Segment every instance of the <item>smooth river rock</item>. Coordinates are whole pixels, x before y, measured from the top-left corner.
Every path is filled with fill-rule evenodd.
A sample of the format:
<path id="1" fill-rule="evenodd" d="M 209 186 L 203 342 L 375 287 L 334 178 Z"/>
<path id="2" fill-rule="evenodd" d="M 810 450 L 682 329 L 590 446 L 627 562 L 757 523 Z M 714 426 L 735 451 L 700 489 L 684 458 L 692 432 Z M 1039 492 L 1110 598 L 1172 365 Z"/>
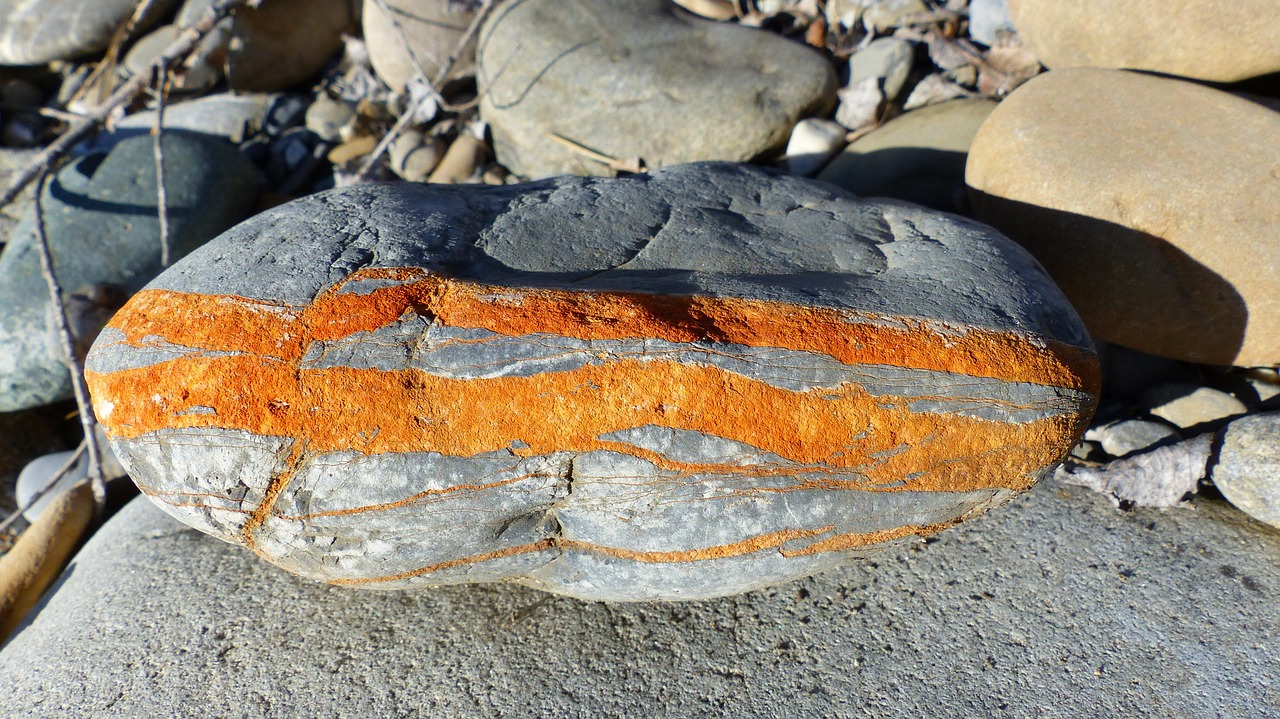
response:
<path id="1" fill-rule="evenodd" d="M 118 288 L 126 293 L 140 288 L 159 273 L 161 251 L 152 137 L 140 136 L 121 141 L 108 155 L 90 154 L 63 168 L 46 186 L 43 198 L 46 234 L 63 292 L 73 294 L 87 287 Z M 71 396 L 71 385 L 35 243 L 34 210 L 15 229 L 0 258 L 0 411 L 11 411 L 46 404 Z M 256 169 L 234 146 L 222 140 L 169 131 L 164 138 L 172 258 L 177 259 L 244 217 L 256 197 L 259 181 Z M 92 327 L 96 299 L 120 292 L 84 292 L 82 323 L 72 316 L 73 329 L 86 345 L 101 323 Z"/>
<path id="2" fill-rule="evenodd" d="M 557 0 L 524 0 L 499 6 L 482 28 L 476 57 L 482 118 L 490 123 L 498 161 L 517 175 L 534 178 L 563 174 L 594 175 L 614 174 L 600 155 L 619 161 L 639 157 L 651 168 L 700 160 L 744 161 L 782 149 L 798 119 L 827 113 L 835 103 L 836 78 L 828 60 L 810 48 L 761 30 L 701 19 L 665 0 L 561 2 Z"/>
<path id="3" fill-rule="evenodd" d="M 1280 255 L 1275 229 L 1280 226 L 1280 113 L 1224 92 L 1183 81 L 1112 70 L 1074 69 L 1050 71 L 1021 87 L 995 109 L 973 140 L 966 170 L 977 216 L 1030 249 L 1063 289 L 1096 337 L 1135 349 L 1180 360 L 1223 365 L 1258 366 L 1280 364 L 1280 283 L 1275 279 Z"/>
<path id="4" fill-rule="evenodd" d="M 1259 521 L 1280 529 L 1280 441 L 1280 413 L 1272 412 L 1235 419 L 1223 430 L 1217 464 L 1213 465 L 1211 477 L 1215 485 L 1232 504 Z"/>
<path id="5" fill-rule="evenodd" d="M 933 533 L 1027 489 L 1074 446 L 1096 401 L 1097 365 L 1089 339 L 1064 298 L 1025 252 L 980 224 L 904 205 L 865 202 L 815 182 L 731 164 L 704 162 L 626 179 L 562 178 L 510 187 L 363 186 L 317 194 L 257 216 L 194 253 L 135 296 L 99 337 L 86 363 L 96 412 L 128 472 L 167 512 L 297 574 L 346 586 L 386 589 L 505 579 L 577 597 L 616 600 L 691 599 L 741 592 L 827 569 L 875 544 Z"/>
<path id="6" fill-rule="evenodd" d="M 1280 71 L 1280 12 L 1274 0 L 1100 0 L 1008 0 L 1009 11 L 1020 38 L 1048 68 L 1055 69 L 1084 66 L 1144 70 L 1210 81 L 1231 82 Z"/>
<path id="7" fill-rule="evenodd" d="M 391 14 L 384 13 L 381 0 L 363 0 L 363 30 L 371 64 L 378 76 L 397 92 L 404 92 L 409 81 L 418 75 L 419 65 L 426 74 L 425 80 L 433 81 L 448 58 L 458 53 L 451 74 L 456 76 L 474 71 L 475 49 L 474 38 L 465 48 L 459 45 L 478 8 L 478 3 L 449 0 L 385 0 Z"/>
<path id="8" fill-rule="evenodd" d="M 134 0 L 0 0 L 0 65 L 34 65 L 61 59 L 71 59 L 105 49 L 114 32 L 129 19 L 138 3 Z M 142 24 L 144 28 L 165 15 L 175 7 L 178 0 L 155 0 Z"/>

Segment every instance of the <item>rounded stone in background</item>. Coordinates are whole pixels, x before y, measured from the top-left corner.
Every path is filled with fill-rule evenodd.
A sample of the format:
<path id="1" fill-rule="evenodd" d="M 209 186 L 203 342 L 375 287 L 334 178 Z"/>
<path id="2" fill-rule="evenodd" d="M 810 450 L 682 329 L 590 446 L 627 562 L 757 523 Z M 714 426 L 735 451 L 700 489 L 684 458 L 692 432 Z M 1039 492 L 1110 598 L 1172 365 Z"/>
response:
<path id="1" fill-rule="evenodd" d="M 1127 419 L 1112 422 L 1087 430 L 1085 438 L 1099 442 L 1103 451 L 1112 457 L 1121 458 L 1180 438 L 1179 433 L 1167 425 L 1152 421 L 1135 419 Z"/>
<path id="2" fill-rule="evenodd" d="M 155 175 L 154 142 L 150 136 L 126 138 L 107 154 L 92 153 L 62 168 L 46 186 L 42 201 L 48 242 L 61 284 L 70 299 L 81 290 L 85 300 L 71 319 L 73 334 L 86 344 L 97 330 L 102 307 L 94 299 L 112 294 L 87 291 L 98 285 L 138 290 L 162 269 Z M 13 232 L 0 257 L 0 411 L 11 411 L 50 403 L 71 396 L 71 386 L 35 244 L 34 209 Z M 235 147 L 223 140 L 170 131 L 164 135 L 172 259 L 178 259 L 246 215 L 257 196 L 259 173 Z"/>
<path id="3" fill-rule="evenodd" d="M 134 0 L 0 0 L 0 64 L 15 65 L 34 65 L 60 59 L 71 59 L 103 50 L 107 47 L 113 33 L 130 18 L 137 4 Z M 176 0 L 156 0 L 141 25 L 146 27 L 168 14 L 176 4 Z"/>
<path id="4" fill-rule="evenodd" d="M 893 37 L 885 37 L 873 41 L 865 48 L 852 55 L 848 61 L 848 78 L 846 84 L 851 87 L 868 78 L 876 78 L 886 100 L 891 101 L 897 98 L 906 82 L 912 68 L 914 53 L 914 45 L 909 41 Z"/>
<path id="5" fill-rule="evenodd" d="M 966 171 L 977 215 L 1032 251 L 1072 301 L 1095 337 L 1150 353 L 1205 364 L 1253 366 L 1280 364 L 1280 283 L 1275 280 L 1280 254 L 1275 228 L 1280 226 L 1280 114 L 1231 94 L 1183 81 L 1113 70 L 1073 69 L 1048 72 L 1024 84 L 994 110 L 973 140 Z"/>
<path id="6" fill-rule="evenodd" d="M 928 106 L 899 116 L 854 141 L 815 177 L 861 196 L 882 196 L 911 201 L 944 211 L 957 212 L 963 209 L 965 201 L 964 178 L 966 158 L 973 136 L 998 103 L 983 99 L 963 99 Z"/>
<path id="7" fill-rule="evenodd" d="M 579 597 L 614 600 L 687 599 L 732 594 L 821 570 L 886 542 L 934 532 L 992 507 L 1032 484 L 1075 444 L 1096 402 L 1097 367 L 1089 339 L 1066 301 L 1028 254 L 984 225 L 905 204 L 864 202 L 820 183 L 729 163 L 702 163 L 622 179 L 562 178 L 513 186 L 363 185 L 312 195 L 256 216 L 179 263 L 131 300 L 99 337 L 86 363 L 96 414 L 140 489 L 181 519 L 303 576 L 349 586 L 398 588 L 505 579 Z"/>
<path id="8" fill-rule="evenodd" d="M 1047 67 L 1055 70 L 1074 67 L 1126 68 L 1221 82 L 1231 82 L 1280 71 L 1280 12 L 1274 0 L 1096 0 L 1008 0 L 1009 9 L 1020 38 Z"/>
<path id="9" fill-rule="evenodd" d="M 484 23 L 476 55 L 482 118 L 490 124 L 498 161 L 517 175 L 533 178 L 564 174 L 611 175 L 615 171 L 594 152 L 619 161 L 639 157 L 651 168 L 700 160 L 746 161 L 782 149 L 798 119 L 827 113 L 834 105 L 836 81 L 828 60 L 810 48 L 761 30 L 701 19 L 664 0 L 585 0 L 572 4 L 554 0 L 529 0 L 501 5 Z"/>
<path id="10" fill-rule="evenodd" d="M 797 123 L 788 142 L 785 159 L 788 171 L 793 174 L 807 176 L 814 174 L 845 146 L 847 131 L 845 127 L 834 121 L 816 118 L 808 118 Z"/>
<path id="11" fill-rule="evenodd" d="M 1259 521 L 1280 528 L 1280 413 L 1264 413 L 1232 420 L 1224 429 L 1217 463 L 1212 467 L 1211 478 L 1215 485 L 1232 504 Z"/>
<path id="12" fill-rule="evenodd" d="M 287 89 L 312 78 L 342 49 L 344 35 L 357 32 L 349 0 L 269 0 L 256 7 L 240 10 L 233 15 L 226 69 L 227 84 L 239 92 L 272 92 Z"/>
<path id="13" fill-rule="evenodd" d="M 378 0 L 363 0 L 363 31 L 370 62 L 378 76 L 397 92 L 404 92 L 410 80 L 419 75 L 417 65 L 426 73 L 425 81 L 434 81 L 441 67 L 452 54 L 460 52 L 453 68 L 453 75 L 470 73 L 474 67 L 475 39 L 464 48 L 458 46 L 478 7 L 477 3 L 454 0 L 386 0 L 392 14 L 389 18 Z M 404 46 L 407 39 L 409 50 Z"/>
<path id="14" fill-rule="evenodd" d="M 997 45 L 999 34 L 1003 32 L 1009 33 L 1016 32 L 1009 12 L 1007 0 L 971 0 L 968 7 L 970 37 L 974 40 L 990 47 Z"/>

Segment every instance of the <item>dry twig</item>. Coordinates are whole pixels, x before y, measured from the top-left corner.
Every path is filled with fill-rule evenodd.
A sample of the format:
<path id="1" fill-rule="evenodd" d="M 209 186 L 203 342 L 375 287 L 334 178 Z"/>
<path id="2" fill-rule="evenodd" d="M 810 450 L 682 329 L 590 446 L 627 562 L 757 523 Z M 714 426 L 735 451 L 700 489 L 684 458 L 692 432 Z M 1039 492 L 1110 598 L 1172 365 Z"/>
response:
<path id="1" fill-rule="evenodd" d="M 35 245 L 54 308 L 54 319 L 71 376 L 73 388 L 88 449 L 88 476 L 95 503 L 96 511 L 100 517 L 105 506 L 106 494 L 101 462 L 102 453 L 95 430 L 96 423 L 82 369 L 68 321 L 62 290 L 57 278 L 45 230 L 42 197 L 49 171 L 46 167 L 39 175 L 35 189 L 34 212 Z"/>
<path id="2" fill-rule="evenodd" d="M 154 142 L 154 154 L 156 167 L 157 201 L 161 249 L 161 267 L 168 267 L 170 263 L 170 237 L 165 168 L 162 139 L 163 139 L 163 121 L 166 97 L 168 92 L 170 79 L 167 64 L 162 62 L 156 69 L 156 107 L 154 124 L 152 130 Z"/>
<path id="3" fill-rule="evenodd" d="M 116 109 L 128 105 L 150 82 L 154 74 L 144 72 L 133 77 L 113 92 L 111 96 L 83 118 L 77 121 L 54 142 L 47 147 L 20 172 L 16 174 L 0 197 L 0 207 L 7 206 L 28 185 L 48 167 L 110 117 Z M 182 32 L 151 65 L 153 69 L 161 65 L 171 66 L 179 63 L 194 51 L 216 24 L 235 10 L 251 4 L 254 0 L 216 0 L 209 13 L 199 22 Z"/>
<path id="4" fill-rule="evenodd" d="M 460 40 L 444 63 L 440 67 L 435 77 L 429 83 L 430 93 L 420 99 L 399 118 L 395 124 L 368 155 L 356 173 L 358 180 L 362 181 L 370 178 L 373 167 L 394 141 L 409 125 L 427 100 L 432 99 L 439 103 L 441 108 L 450 111 L 457 111 L 463 107 L 454 107 L 445 103 L 437 88 L 451 72 L 462 54 L 495 4 L 493 0 L 483 0 L 483 3 L 464 32 Z M 423 71 L 418 67 L 419 72 Z"/>

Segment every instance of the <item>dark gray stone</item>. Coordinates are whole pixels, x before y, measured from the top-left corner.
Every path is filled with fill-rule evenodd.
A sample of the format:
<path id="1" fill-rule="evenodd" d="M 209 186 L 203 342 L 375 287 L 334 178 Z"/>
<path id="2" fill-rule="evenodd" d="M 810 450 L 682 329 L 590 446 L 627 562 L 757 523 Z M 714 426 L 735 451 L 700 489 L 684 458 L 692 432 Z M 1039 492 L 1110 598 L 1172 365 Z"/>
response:
<path id="1" fill-rule="evenodd" d="M 1275 715 L 1280 707 L 1280 611 L 1274 597 L 1280 589 L 1280 533 L 1250 520 L 1222 501 L 1197 499 L 1197 511 L 1116 511 L 1101 496 L 1045 482 L 1004 512 L 987 515 L 925 544 L 765 591 L 705 602 L 632 604 L 585 603 L 506 584 L 453 587 L 410 594 L 363 592 L 312 584 L 256 561 L 249 553 L 181 526 L 144 500 L 135 501 L 95 536 L 71 565 L 48 602 L 0 653 L 0 714 L 31 719 L 76 716 L 258 717 L 333 716 L 464 717 L 730 717 L 734 719 L 825 717 L 1043 716 L 1062 717 L 1169 715 L 1250 719 Z"/>
<path id="2" fill-rule="evenodd" d="M 152 138 L 138 137 L 120 143 L 108 156 L 89 155 L 63 168 L 46 186 L 43 198 L 46 234 L 63 291 L 71 293 L 85 286 L 117 285 L 129 291 L 138 289 L 160 272 L 160 241 Z M 0 411 L 11 411 L 53 402 L 71 395 L 70 377 L 65 368 L 35 242 L 33 210 L 14 231 L 0 258 Z M 174 133 L 164 135 L 172 259 L 178 259 L 246 215 L 255 199 L 259 182 L 257 172 L 235 147 L 223 141 Z M 86 346 L 98 327 L 85 327 L 73 317 L 73 326 Z M 87 307 L 85 320 L 97 316 Z"/>

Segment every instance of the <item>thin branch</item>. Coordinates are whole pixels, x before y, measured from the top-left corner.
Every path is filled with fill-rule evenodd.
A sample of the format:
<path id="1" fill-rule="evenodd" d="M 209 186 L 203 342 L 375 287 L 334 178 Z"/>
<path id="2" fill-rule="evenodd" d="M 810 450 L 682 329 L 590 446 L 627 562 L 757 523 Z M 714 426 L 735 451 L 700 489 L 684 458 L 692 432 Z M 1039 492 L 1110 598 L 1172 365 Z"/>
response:
<path id="1" fill-rule="evenodd" d="M 48 481 L 46 485 L 32 495 L 25 504 L 0 523 L 0 533 L 5 531 L 42 499 L 56 486 L 59 481 L 78 465 L 79 461 L 85 454 L 87 448 L 87 444 L 83 439 L 75 451 L 71 455 L 52 476 Z"/>
<path id="2" fill-rule="evenodd" d="M 457 62 L 479 29 L 484 20 L 495 5 L 494 0 L 483 0 L 483 4 L 478 10 L 444 64 L 440 66 L 436 75 L 428 85 L 430 93 L 421 98 L 399 118 L 393 127 L 383 136 L 378 144 L 361 165 L 356 174 L 357 180 L 366 180 L 370 178 L 373 167 L 394 141 L 409 125 L 428 99 L 433 99 L 440 104 L 441 108 L 450 111 L 456 110 L 447 104 L 437 88 L 452 71 Z"/>
<path id="3" fill-rule="evenodd" d="M 75 396 L 88 450 L 88 476 L 95 503 L 96 513 L 100 518 L 105 506 L 106 494 L 101 462 L 102 453 L 95 429 L 96 421 L 74 340 L 69 324 L 61 288 L 56 275 L 45 229 L 42 195 L 50 171 L 46 168 L 40 173 L 35 190 L 34 211 L 35 244 L 54 309 L 55 324 L 66 356 L 65 361 L 70 372 Z"/>
<path id="4" fill-rule="evenodd" d="M 170 79 L 167 64 L 162 62 L 156 69 L 157 101 L 154 124 L 152 130 L 154 142 L 154 154 L 156 169 L 157 195 L 161 250 L 161 267 L 168 267 L 170 263 L 170 235 L 164 155 L 162 142 L 163 134 L 163 121 L 166 97 L 168 92 Z"/>
<path id="5" fill-rule="evenodd" d="M 178 36 L 152 64 L 153 72 L 139 73 L 115 90 L 110 97 L 82 119 L 76 122 L 53 143 L 48 146 L 11 180 L 6 190 L 0 196 L 0 208 L 7 205 L 46 168 L 112 116 L 116 109 L 127 105 L 149 84 L 153 76 L 154 68 L 162 64 L 170 66 L 178 64 L 194 51 L 216 24 L 235 10 L 250 4 L 254 0 L 216 0 L 210 11 L 200 22 L 181 32 Z"/>

